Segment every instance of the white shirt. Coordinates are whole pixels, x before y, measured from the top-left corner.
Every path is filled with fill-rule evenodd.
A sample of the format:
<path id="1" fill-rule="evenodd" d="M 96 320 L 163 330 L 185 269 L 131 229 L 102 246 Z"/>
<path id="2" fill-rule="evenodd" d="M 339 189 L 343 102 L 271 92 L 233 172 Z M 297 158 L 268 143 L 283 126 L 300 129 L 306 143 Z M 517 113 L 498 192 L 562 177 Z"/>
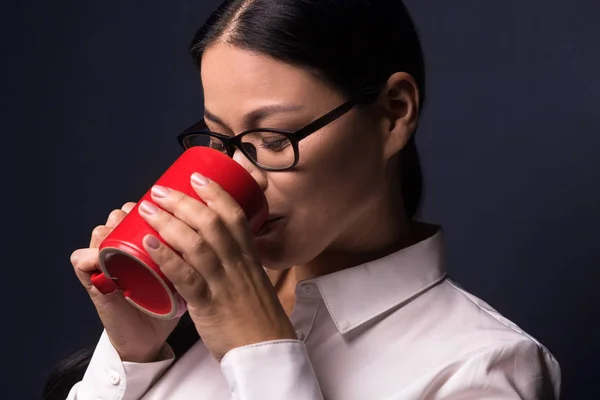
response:
<path id="1" fill-rule="evenodd" d="M 233 349 L 218 364 L 200 340 L 169 369 L 173 359 L 145 364 L 121 362 L 104 331 L 100 339 L 84 378 L 72 388 L 68 400 L 210 400 L 228 399 L 243 400 L 384 400 L 441 399 L 448 400 L 471 399 L 558 399 L 560 389 L 560 369 L 558 363 L 545 347 L 483 301 L 463 290 L 447 277 L 444 264 L 443 236 L 440 229 L 432 236 L 412 246 L 372 262 L 299 283 L 296 289 L 296 306 L 290 318 L 301 340 L 272 341 Z"/>

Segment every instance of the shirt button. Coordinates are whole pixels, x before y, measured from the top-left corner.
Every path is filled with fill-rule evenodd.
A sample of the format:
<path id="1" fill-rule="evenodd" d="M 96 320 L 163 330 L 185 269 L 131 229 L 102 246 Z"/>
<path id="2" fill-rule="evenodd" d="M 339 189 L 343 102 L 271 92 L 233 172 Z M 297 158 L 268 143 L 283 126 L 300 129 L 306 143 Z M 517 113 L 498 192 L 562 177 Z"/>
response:
<path id="1" fill-rule="evenodd" d="M 304 295 L 312 295 L 316 292 L 316 288 L 314 284 L 312 283 L 306 283 L 302 285 L 301 290 Z"/>
<path id="2" fill-rule="evenodd" d="M 298 340 L 303 341 L 304 341 L 305 337 L 304 333 L 301 331 L 297 330 L 296 333 Z"/>
<path id="3" fill-rule="evenodd" d="M 117 371 L 111 370 L 109 373 L 109 380 L 112 385 L 118 385 L 120 382 L 121 378 L 118 372 Z"/>

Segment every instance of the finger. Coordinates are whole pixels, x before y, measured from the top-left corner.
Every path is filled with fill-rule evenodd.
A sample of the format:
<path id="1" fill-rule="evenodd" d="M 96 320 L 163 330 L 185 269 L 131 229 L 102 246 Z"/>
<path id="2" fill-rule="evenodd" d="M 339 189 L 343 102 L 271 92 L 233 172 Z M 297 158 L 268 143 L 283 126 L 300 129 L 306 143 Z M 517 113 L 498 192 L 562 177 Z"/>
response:
<path id="1" fill-rule="evenodd" d="M 150 202 L 144 201 L 139 208 L 140 214 L 152 228 L 156 230 L 160 237 L 177 252 L 181 254 L 181 258 L 195 268 L 206 279 L 210 279 L 222 276 L 222 263 L 210 244 L 191 227 L 179 219 L 168 212 L 157 207 Z"/>
<path id="2" fill-rule="evenodd" d="M 136 206 L 136 203 L 134 202 L 126 202 L 121 209 L 122 210 L 126 213 L 130 213 L 132 209 Z"/>
<path id="3" fill-rule="evenodd" d="M 169 190 L 167 194 L 159 192 L 161 188 L 154 187 L 152 191 L 152 197 L 157 203 L 161 207 L 195 231 L 207 242 L 224 265 L 236 264 L 238 260 L 242 257 L 242 252 L 240 247 L 235 238 L 231 233 L 228 226 L 220 217 L 220 216 L 200 201 L 181 192 L 173 190 Z"/>
<path id="4" fill-rule="evenodd" d="M 146 235 L 143 240 L 144 247 L 152 259 L 159 265 L 161 270 L 165 275 L 173 284 L 178 293 L 184 298 L 189 305 L 201 306 L 210 298 L 209 293 L 209 288 L 207 282 L 197 269 L 193 267 L 171 249 L 163 244 L 154 235 Z"/>
<path id="5" fill-rule="evenodd" d="M 125 217 L 135 206 L 137 204 L 133 202 L 129 202 L 124 204 L 122 208 L 114 210 L 110 213 L 104 226 L 100 226 L 96 227 L 92 233 L 92 237 L 90 241 L 90 247 L 99 247 L 100 244 L 108 235 Z"/>
<path id="6" fill-rule="evenodd" d="M 242 249 L 247 252 L 253 252 L 254 248 L 253 243 L 253 239 L 250 226 L 245 212 L 233 197 L 217 183 L 196 172 L 191 179 L 192 186 L 196 193 L 206 204 L 211 210 L 217 214 L 229 229 L 231 234 Z"/>
<path id="7" fill-rule="evenodd" d="M 92 286 L 91 281 L 91 277 L 93 273 L 100 271 L 99 260 L 99 250 L 96 248 L 89 248 L 85 249 L 78 249 L 71 254 L 70 260 L 76 274 L 79 279 L 86 289 L 90 290 Z"/>
<path id="8" fill-rule="evenodd" d="M 74 268 L 75 268 L 83 272 L 91 273 L 100 270 L 99 265 L 99 250 L 95 248 L 76 249 L 71 255 L 70 260 Z"/>
<path id="9" fill-rule="evenodd" d="M 100 244 L 112 230 L 113 229 L 109 227 L 104 225 L 98 225 L 92 232 L 89 247 L 92 248 L 98 248 Z"/>
<path id="10" fill-rule="evenodd" d="M 109 227 L 114 229 L 133 208 L 135 207 L 136 203 L 132 202 L 128 202 L 123 205 L 121 209 L 117 209 L 112 211 L 109 215 L 105 225 Z"/>

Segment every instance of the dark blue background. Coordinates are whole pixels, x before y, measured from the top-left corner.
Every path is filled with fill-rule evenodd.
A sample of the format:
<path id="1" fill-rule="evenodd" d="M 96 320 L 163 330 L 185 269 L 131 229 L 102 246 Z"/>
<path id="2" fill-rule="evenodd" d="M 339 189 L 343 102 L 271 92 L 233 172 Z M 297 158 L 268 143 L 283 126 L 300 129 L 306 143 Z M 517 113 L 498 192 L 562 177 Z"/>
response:
<path id="1" fill-rule="evenodd" d="M 446 227 L 451 273 L 470 291 L 479 295 L 545 344 L 556 355 L 564 371 L 564 399 L 598 399 L 594 380 L 600 377 L 596 363 L 600 356 L 599 285 L 600 166 L 599 109 L 600 105 L 599 3 L 590 1 L 529 0 L 489 1 L 412 1 L 407 1 L 420 28 L 428 61 L 429 99 L 418 140 L 423 157 L 427 188 L 424 215 L 428 220 L 441 223 Z M 68 261 L 73 249 L 87 245 L 90 230 L 126 201 L 136 201 L 180 152 L 174 136 L 201 116 L 202 100 L 199 78 L 186 52 L 189 40 L 217 1 L 106 1 L 102 2 L 15 0 L 1 3 L 2 71 L 2 156 L 3 234 L 2 268 L 4 273 L 1 370 L 3 399 L 34 399 L 53 364 L 74 350 L 95 343 L 101 326 Z"/>

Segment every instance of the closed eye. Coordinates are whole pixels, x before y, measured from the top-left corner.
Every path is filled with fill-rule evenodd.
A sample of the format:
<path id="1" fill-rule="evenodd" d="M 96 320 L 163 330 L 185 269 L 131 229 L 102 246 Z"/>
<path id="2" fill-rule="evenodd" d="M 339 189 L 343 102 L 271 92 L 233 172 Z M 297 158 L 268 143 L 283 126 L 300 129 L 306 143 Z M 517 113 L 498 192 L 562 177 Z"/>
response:
<path id="1" fill-rule="evenodd" d="M 269 140 L 263 140 L 261 143 L 261 147 L 268 150 L 275 151 L 280 151 L 290 145 L 290 141 L 286 138 L 279 138 L 281 139 Z"/>

